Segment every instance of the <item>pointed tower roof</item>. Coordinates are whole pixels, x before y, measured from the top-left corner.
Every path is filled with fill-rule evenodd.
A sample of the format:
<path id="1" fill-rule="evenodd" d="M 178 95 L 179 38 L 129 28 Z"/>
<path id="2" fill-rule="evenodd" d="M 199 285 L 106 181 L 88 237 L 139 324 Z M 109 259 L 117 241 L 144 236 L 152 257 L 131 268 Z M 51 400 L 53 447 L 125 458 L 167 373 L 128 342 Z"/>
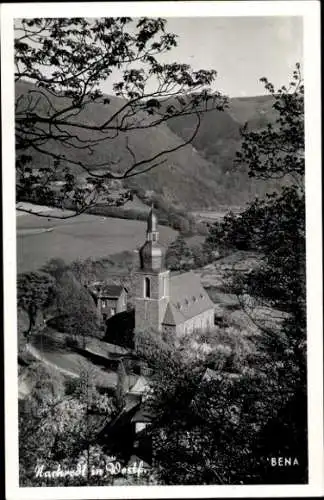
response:
<path id="1" fill-rule="evenodd" d="M 147 233 L 152 232 L 157 232 L 157 223 L 158 221 L 156 213 L 155 214 L 153 203 L 152 203 L 150 212 L 149 213 L 147 221 Z"/>
<path id="2" fill-rule="evenodd" d="M 146 241 L 139 251 L 140 259 L 140 266 L 142 270 L 151 271 L 155 271 L 160 272 L 164 267 L 165 253 L 165 249 L 160 245 L 158 241 L 159 237 L 159 233 L 157 228 L 158 224 L 157 216 L 154 211 L 153 204 L 148 216 L 147 223 Z"/>

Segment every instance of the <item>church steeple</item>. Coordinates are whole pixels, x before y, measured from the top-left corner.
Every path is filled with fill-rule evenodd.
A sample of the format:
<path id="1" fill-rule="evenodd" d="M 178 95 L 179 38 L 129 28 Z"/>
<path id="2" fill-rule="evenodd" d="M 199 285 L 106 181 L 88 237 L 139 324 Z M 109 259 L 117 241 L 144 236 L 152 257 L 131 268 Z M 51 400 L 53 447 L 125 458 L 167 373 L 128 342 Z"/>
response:
<path id="1" fill-rule="evenodd" d="M 158 243 L 159 237 L 159 233 L 157 228 L 157 224 L 158 220 L 152 204 L 152 207 L 149 213 L 147 221 L 146 241 L 141 248 L 139 253 L 140 257 L 140 268 L 143 270 L 152 271 L 156 271 L 158 272 L 164 269 L 164 262 L 165 252 L 162 246 Z"/>
<path id="2" fill-rule="evenodd" d="M 147 221 L 147 232 L 157 232 L 157 217 L 154 211 L 154 206 L 152 202 L 150 213 L 149 211 L 149 213 Z"/>
<path id="3" fill-rule="evenodd" d="M 139 251 L 140 263 L 140 267 L 136 273 L 135 286 L 135 331 L 142 331 L 148 327 L 152 328 L 157 331 L 161 331 L 162 323 L 169 298 L 169 277 L 170 273 L 165 267 L 165 251 L 159 242 L 158 221 L 157 216 L 152 205 L 147 220 L 146 241 Z"/>

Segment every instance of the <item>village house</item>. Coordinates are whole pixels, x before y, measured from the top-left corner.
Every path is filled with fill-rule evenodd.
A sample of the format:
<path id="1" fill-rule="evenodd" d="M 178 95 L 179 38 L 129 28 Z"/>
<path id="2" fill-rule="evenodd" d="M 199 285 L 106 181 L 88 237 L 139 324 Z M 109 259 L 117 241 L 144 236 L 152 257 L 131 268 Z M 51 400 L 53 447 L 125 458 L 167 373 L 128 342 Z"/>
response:
<path id="1" fill-rule="evenodd" d="M 89 286 L 89 290 L 93 297 L 95 301 L 99 318 L 105 321 L 117 314 L 127 310 L 127 292 L 126 288 L 121 285 L 115 284 L 113 283 L 101 282 L 97 282 L 93 283 Z"/>

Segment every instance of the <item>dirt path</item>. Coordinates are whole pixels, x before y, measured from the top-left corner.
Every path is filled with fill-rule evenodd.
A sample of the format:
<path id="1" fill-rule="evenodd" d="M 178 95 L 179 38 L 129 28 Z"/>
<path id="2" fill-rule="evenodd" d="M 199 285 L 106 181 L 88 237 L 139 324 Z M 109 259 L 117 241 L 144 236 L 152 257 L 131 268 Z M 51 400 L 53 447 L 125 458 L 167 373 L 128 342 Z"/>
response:
<path id="1" fill-rule="evenodd" d="M 26 348 L 29 353 L 38 360 L 42 362 L 48 366 L 57 370 L 63 374 L 76 378 L 79 378 L 79 375 L 69 370 L 60 367 L 54 363 L 47 360 L 35 347 L 30 344 L 27 344 Z"/>

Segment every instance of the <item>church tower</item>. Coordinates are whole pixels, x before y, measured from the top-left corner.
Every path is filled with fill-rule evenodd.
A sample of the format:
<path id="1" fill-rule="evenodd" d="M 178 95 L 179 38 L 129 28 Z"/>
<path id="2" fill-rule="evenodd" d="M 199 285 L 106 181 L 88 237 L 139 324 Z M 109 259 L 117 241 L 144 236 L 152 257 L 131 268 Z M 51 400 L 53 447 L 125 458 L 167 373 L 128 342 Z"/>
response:
<path id="1" fill-rule="evenodd" d="M 148 215 L 147 224 L 146 241 L 139 251 L 140 263 L 135 279 L 135 330 L 139 331 L 144 329 L 151 328 L 160 331 L 166 308 L 169 298 L 169 276 L 170 272 L 165 268 L 165 252 L 163 248 L 159 243 L 159 233 L 157 229 L 157 217 L 152 207 Z"/>

